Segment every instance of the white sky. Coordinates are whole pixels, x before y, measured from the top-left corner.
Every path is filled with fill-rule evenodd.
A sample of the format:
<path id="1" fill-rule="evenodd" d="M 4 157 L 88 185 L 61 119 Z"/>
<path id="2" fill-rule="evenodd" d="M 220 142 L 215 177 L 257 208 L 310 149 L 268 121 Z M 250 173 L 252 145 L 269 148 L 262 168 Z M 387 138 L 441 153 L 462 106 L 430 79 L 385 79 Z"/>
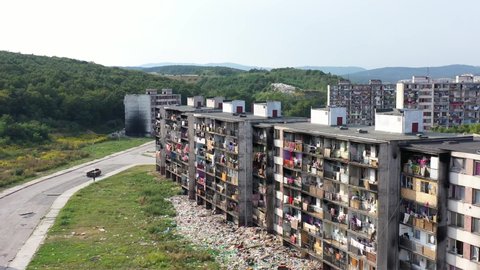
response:
<path id="1" fill-rule="evenodd" d="M 361 66 L 367 68 L 390 66 L 434 66 L 450 64 L 463 64 L 480 65 L 480 1 L 476 0 L 302 0 L 173 0 L 169 1 L 155 0 L 116 1 L 104 0 L 1 0 L 0 5 L 0 50 L 42 55 L 67 57 L 94 62 L 105 65 L 129 66 L 163 62 L 194 63 L 230 62 L 267 67 L 301 66 L 305 65 L 328 66 Z"/>

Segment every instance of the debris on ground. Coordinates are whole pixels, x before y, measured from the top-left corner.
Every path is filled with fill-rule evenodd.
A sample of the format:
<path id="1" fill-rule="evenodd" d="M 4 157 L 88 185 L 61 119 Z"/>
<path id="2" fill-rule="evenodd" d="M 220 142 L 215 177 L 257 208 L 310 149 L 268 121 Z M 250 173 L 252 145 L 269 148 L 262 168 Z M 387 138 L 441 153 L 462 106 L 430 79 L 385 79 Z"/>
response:
<path id="1" fill-rule="evenodd" d="M 225 269 L 231 269 L 321 269 L 321 264 L 319 261 L 302 258 L 301 253 L 293 248 L 283 246 L 281 240 L 275 235 L 267 233 L 265 229 L 257 227 L 239 227 L 231 222 L 226 222 L 221 215 L 215 215 L 212 210 L 206 209 L 202 206 L 198 206 L 195 201 L 189 201 L 187 196 L 180 195 L 169 198 L 175 208 L 177 214 L 175 218 L 178 232 L 196 245 L 204 247 L 218 252 L 216 259 Z"/>

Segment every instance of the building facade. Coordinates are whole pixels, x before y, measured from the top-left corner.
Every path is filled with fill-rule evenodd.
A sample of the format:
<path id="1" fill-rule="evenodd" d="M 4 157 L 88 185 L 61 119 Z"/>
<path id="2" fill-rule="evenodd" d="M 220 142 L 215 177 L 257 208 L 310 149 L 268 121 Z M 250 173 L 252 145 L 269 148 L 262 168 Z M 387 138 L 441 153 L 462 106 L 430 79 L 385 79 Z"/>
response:
<path id="1" fill-rule="evenodd" d="M 401 109 L 378 111 L 374 118 L 378 126 L 348 127 L 346 109 L 336 107 L 312 110 L 311 120 L 281 117 L 281 104 L 274 102 L 254 104 L 254 114 L 236 113 L 245 109 L 240 100 L 223 106 L 222 111 L 189 111 L 185 121 L 177 112 L 174 117 L 179 128 L 179 139 L 172 141 L 171 150 L 180 141 L 189 144 L 180 144 L 174 152 L 177 158 L 180 151 L 180 163 L 171 158 L 169 163 L 181 167 L 187 177 L 180 177 L 180 183 L 191 199 L 240 226 L 261 226 L 282 239 L 283 243 L 299 250 L 308 257 L 322 261 L 324 269 L 347 269 L 351 270 L 380 269 L 480 269 L 478 261 L 480 209 L 480 187 L 477 182 L 480 172 L 480 141 L 466 135 L 432 133 L 424 131 L 421 110 Z M 168 172 L 174 170 L 164 166 L 167 177 L 179 180 L 178 176 Z"/>
<path id="2" fill-rule="evenodd" d="M 478 123 L 480 119 L 480 82 L 476 81 L 473 76 L 467 76 L 457 76 L 456 80 L 446 79 L 434 79 L 424 76 L 413 76 L 411 80 L 406 80 L 398 82 L 396 88 L 396 108 L 419 109 L 423 111 L 424 123 L 426 130 L 436 126 L 449 127 L 465 124 Z"/>
<path id="3" fill-rule="evenodd" d="M 127 135 L 134 136 L 155 136 L 155 130 L 156 116 L 159 112 L 159 109 L 164 106 L 181 104 L 181 95 L 172 93 L 172 89 L 162 89 L 160 94 L 157 89 L 147 89 L 145 94 L 135 94 L 125 95 L 124 99 L 125 117 L 125 130 Z"/>
<path id="4" fill-rule="evenodd" d="M 388 109 L 395 108 L 395 84 L 385 84 L 378 80 L 372 80 L 367 84 L 352 84 L 349 80 L 341 81 L 336 85 L 328 85 L 327 104 L 330 108 L 334 106 L 341 107 L 345 107 L 347 111 L 347 115 L 348 123 L 355 125 L 375 125 L 375 109 Z"/>

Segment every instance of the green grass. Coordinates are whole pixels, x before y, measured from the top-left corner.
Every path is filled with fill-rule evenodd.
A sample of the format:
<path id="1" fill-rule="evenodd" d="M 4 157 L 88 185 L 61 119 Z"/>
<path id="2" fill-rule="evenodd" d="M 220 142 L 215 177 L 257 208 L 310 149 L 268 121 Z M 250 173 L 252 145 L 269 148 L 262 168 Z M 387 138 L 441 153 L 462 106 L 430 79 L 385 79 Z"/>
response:
<path id="1" fill-rule="evenodd" d="M 89 136 L 82 135 L 75 137 L 62 137 L 58 136 L 53 142 L 48 144 L 24 147 L 20 146 L 0 146 L 0 190 L 28 181 L 35 178 L 96 159 L 152 141 L 152 138 L 133 138 L 113 139 L 109 140 L 104 136 L 99 135 Z"/>
<path id="2" fill-rule="evenodd" d="M 27 269 L 213 269 L 219 269 L 219 265 L 215 262 L 211 251 L 194 247 L 177 233 L 173 219 L 175 212 L 172 204 L 164 199 L 180 192 L 178 186 L 171 181 L 159 180 L 153 175 L 153 166 L 139 166 L 117 175 L 93 184 L 74 195 L 60 213 L 49 232 L 45 242 L 41 247 Z"/>

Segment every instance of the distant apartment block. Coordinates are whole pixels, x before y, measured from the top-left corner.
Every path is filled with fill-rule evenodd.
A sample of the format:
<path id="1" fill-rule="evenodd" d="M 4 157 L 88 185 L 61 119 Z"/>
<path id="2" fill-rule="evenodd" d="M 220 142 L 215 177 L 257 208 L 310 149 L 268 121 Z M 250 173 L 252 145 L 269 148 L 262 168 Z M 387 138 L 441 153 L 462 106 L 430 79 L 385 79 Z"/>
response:
<path id="1" fill-rule="evenodd" d="M 449 79 L 432 79 L 426 76 L 413 76 L 411 80 L 405 80 L 397 83 L 396 104 L 396 108 L 404 108 L 419 109 L 423 111 L 425 129 L 437 126 L 448 127 L 464 124 L 479 123 L 480 117 L 480 81 L 477 76 L 469 75 L 457 76 L 455 80 Z"/>
<path id="2" fill-rule="evenodd" d="M 337 85 L 328 85 L 327 105 L 331 107 L 335 106 L 340 107 L 345 107 L 347 111 L 347 115 L 348 123 L 355 125 L 375 125 L 375 109 L 388 109 L 395 108 L 395 84 L 385 84 L 378 80 L 372 80 L 367 84 L 352 84 L 349 80 L 340 81 Z"/>
<path id="3" fill-rule="evenodd" d="M 127 135 L 140 136 L 154 136 L 155 116 L 159 109 L 161 107 L 169 105 L 181 104 L 181 95 L 172 93 L 172 89 L 162 89 L 160 94 L 157 89 L 147 89 L 145 94 L 133 94 L 125 95 L 124 99 L 125 117 L 125 130 Z"/>

